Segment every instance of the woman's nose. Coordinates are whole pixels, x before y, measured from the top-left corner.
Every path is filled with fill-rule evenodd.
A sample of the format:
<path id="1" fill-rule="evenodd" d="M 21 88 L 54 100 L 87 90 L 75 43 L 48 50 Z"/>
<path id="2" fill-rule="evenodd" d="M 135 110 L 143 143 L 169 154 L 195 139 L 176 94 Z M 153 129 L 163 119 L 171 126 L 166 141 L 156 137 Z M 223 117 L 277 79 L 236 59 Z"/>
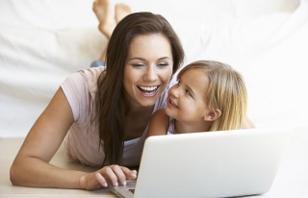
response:
<path id="1" fill-rule="evenodd" d="M 147 81 L 153 81 L 157 80 L 158 76 L 157 72 L 155 68 L 155 66 L 151 66 L 153 65 L 149 66 L 148 67 L 145 72 L 144 76 L 144 80 Z"/>

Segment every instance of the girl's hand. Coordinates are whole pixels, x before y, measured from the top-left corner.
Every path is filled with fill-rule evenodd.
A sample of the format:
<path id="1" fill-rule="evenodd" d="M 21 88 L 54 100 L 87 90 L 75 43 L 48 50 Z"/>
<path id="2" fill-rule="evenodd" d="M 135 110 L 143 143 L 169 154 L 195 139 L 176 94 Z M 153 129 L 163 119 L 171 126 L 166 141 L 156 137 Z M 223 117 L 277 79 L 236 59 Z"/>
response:
<path id="1" fill-rule="evenodd" d="M 103 187 L 108 187 L 108 185 L 116 186 L 121 185 L 126 185 L 126 180 L 132 180 L 137 178 L 137 171 L 135 170 L 131 170 L 128 168 L 123 166 L 115 165 L 111 165 L 109 166 L 105 166 L 99 170 L 95 172 L 89 173 L 80 177 L 80 185 L 82 189 L 93 190 L 93 189 L 97 189 Z"/>

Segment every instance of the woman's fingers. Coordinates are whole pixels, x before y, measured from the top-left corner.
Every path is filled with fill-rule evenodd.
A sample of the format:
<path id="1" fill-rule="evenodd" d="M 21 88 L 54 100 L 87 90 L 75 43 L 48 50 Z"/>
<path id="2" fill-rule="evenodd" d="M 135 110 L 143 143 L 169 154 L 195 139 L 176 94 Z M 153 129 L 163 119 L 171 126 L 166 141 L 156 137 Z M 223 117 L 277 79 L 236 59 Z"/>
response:
<path id="1" fill-rule="evenodd" d="M 126 185 L 126 176 L 122 169 L 123 168 L 117 165 L 112 165 L 111 168 L 117 177 L 118 180 L 121 185 Z"/>
<path id="2" fill-rule="evenodd" d="M 109 165 L 111 166 L 106 166 L 99 170 L 95 172 L 89 173 L 80 177 L 80 184 L 81 188 L 91 190 L 103 187 L 108 187 L 109 184 L 113 186 L 126 185 L 126 181 L 132 179 L 136 179 L 137 175 L 137 171 L 133 170 L 131 170 L 128 168 L 123 166 L 115 165 Z"/>
<path id="3" fill-rule="evenodd" d="M 115 165 L 109 165 L 111 166 L 106 166 L 99 170 L 95 175 L 97 181 L 101 186 L 106 187 L 108 186 L 108 181 L 111 185 L 115 186 L 122 185 L 126 185 L 127 178 L 128 179 L 136 179 L 137 175 L 137 171 L 133 170 L 131 170 L 128 168 L 123 166 Z"/>
<path id="4" fill-rule="evenodd" d="M 109 180 L 110 183 L 114 186 L 118 186 L 119 184 L 117 175 L 115 173 L 111 167 L 112 166 L 107 166 L 103 168 L 103 177 L 104 175 L 106 179 Z"/>
<path id="5" fill-rule="evenodd" d="M 122 166 L 121 167 L 122 170 L 126 176 L 126 178 L 132 180 L 137 178 L 137 171 L 135 170 L 130 170 L 129 168 Z"/>
<path id="6" fill-rule="evenodd" d="M 104 187 L 108 187 L 108 184 L 105 178 L 98 172 L 94 174 L 96 175 L 95 176 L 98 182 Z"/>

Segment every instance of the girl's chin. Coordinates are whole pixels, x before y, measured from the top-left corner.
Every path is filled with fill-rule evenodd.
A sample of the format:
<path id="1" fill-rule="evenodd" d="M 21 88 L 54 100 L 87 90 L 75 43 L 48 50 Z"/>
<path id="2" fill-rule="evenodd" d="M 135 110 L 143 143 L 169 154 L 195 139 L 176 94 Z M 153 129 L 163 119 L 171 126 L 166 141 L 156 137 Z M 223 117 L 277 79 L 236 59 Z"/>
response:
<path id="1" fill-rule="evenodd" d="M 165 108 L 165 112 L 167 116 L 172 117 L 173 117 L 172 108 L 171 110 L 168 106 Z"/>

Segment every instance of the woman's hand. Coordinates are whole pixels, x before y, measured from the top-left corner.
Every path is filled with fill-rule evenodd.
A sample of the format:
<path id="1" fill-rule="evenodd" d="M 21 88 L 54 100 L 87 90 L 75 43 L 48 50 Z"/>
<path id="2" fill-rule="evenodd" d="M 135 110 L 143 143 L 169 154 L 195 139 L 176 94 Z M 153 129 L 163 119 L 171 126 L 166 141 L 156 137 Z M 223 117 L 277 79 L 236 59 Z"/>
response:
<path id="1" fill-rule="evenodd" d="M 131 170 L 128 168 L 123 166 L 115 165 L 111 165 L 109 166 L 105 166 L 99 170 L 95 172 L 89 173 L 80 177 L 80 184 L 81 188 L 89 190 L 97 189 L 103 187 L 108 187 L 108 185 L 116 186 L 121 185 L 126 185 L 126 180 L 132 180 L 137 178 L 137 171 L 135 170 Z"/>

